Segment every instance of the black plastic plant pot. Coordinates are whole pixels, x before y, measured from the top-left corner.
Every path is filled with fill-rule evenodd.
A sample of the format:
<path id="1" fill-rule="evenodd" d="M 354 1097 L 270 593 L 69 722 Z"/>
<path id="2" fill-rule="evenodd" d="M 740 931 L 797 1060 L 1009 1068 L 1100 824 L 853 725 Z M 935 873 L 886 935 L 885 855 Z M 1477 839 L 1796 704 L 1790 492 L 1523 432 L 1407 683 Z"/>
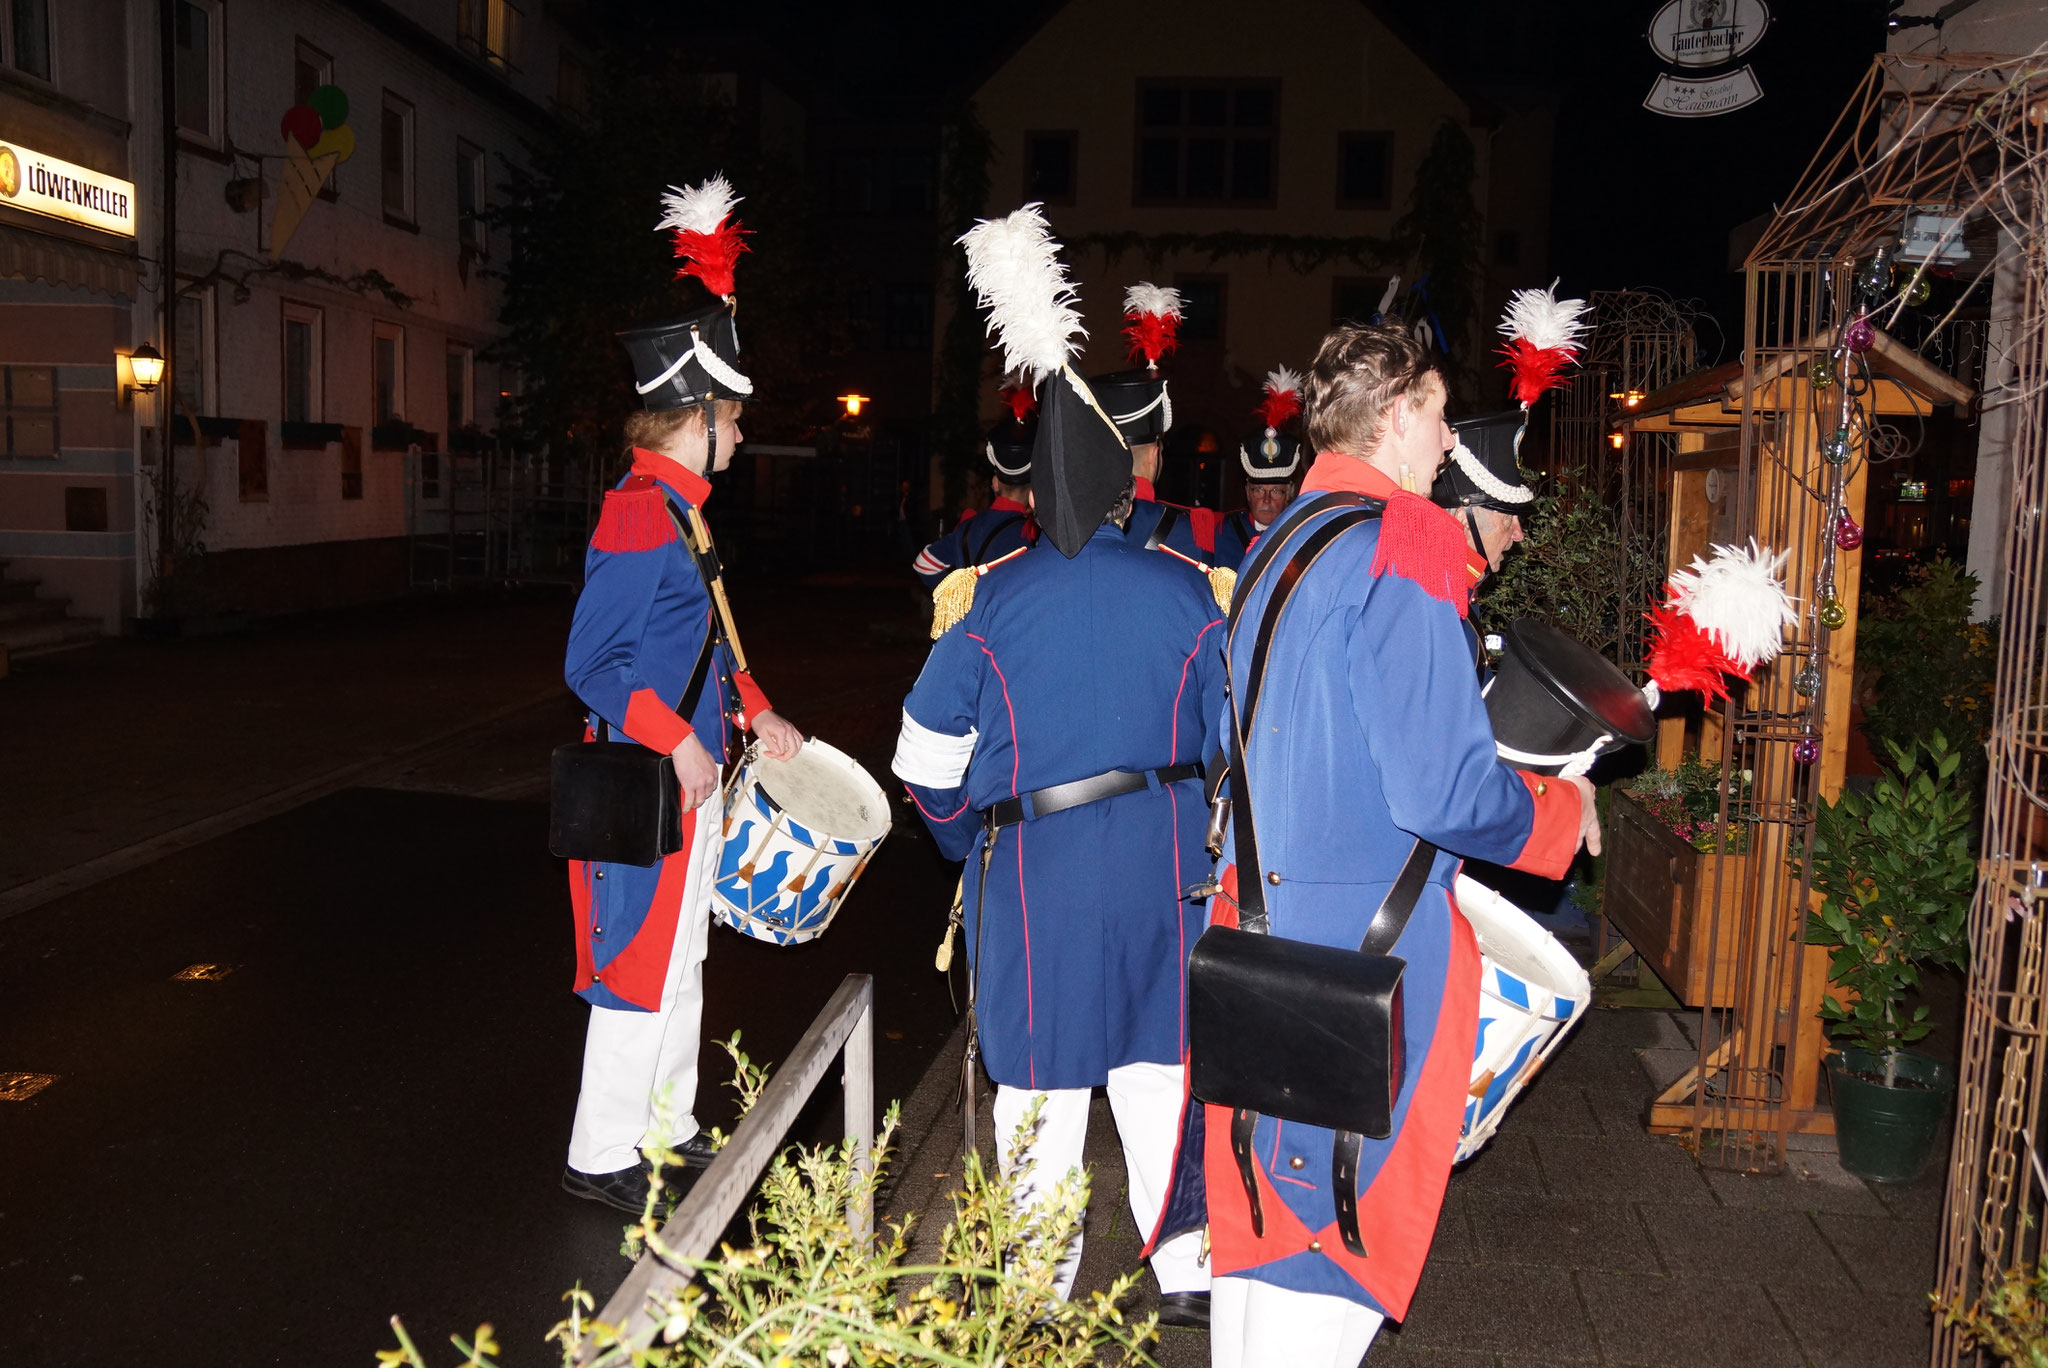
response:
<path id="1" fill-rule="evenodd" d="M 1497 671 L 1486 692 L 1485 703 L 1502 758 L 1517 767 L 1544 774 L 1557 774 L 1573 756 L 1600 742 L 1600 755 L 1610 754 L 1626 746 L 1646 744 L 1655 735 L 1655 717 L 1639 688 L 1602 656 L 1579 641 L 1539 620 L 1524 617 L 1512 623 L 1504 634 L 1504 651 Z"/>
<path id="2" fill-rule="evenodd" d="M 1885 1086 L 1883 1060 L 1860 1048 L 1850 1047 L 1827 1058 L 1840 1161 L 1845 1171 L 1872 1182 L 1907 1183 L 1919 1177 L 1926 1167 L 1955 1086 L 1955 1073 L 1947 1064 L 1915 1051 L 1898 1050 L 1895 1086 Z"/>

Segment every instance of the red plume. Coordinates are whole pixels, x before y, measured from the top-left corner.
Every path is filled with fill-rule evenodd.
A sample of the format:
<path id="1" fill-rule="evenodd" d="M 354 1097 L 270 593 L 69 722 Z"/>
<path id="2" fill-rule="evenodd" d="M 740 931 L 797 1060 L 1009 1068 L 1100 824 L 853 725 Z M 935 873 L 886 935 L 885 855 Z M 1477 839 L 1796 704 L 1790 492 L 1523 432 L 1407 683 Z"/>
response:
<path id="1" fill-rule="evenodd" d="M 1129 357 L 1153 367 L 1166 355 L 1177 349 L 1177 333 L 1180 322 L 1178 315 L 1163 313 L 1126 314 L 1127 325 L 1122 332 L 1130 340 Z"/>
<path id="2" fill-rule="evenodd" d="M 1010 409 L 1014 421 L 1020 424 L 1038 407 L 1035 392 L 1028 386 L 1019 385 L 1006 388 L 1001 392 L 1001 401 Z"/>
<path id="3" fill-rule="evenodd" d="M 1298 394 L 1293 391 L 1268 391 L 1257 410 L 1266 427 L 1278 429 L 1301 412 L 1302 405 Z"/>
<path id="4" fill-rule="evenodd" d="M 1695 689 L 1708 698 L 1727 698 L 1726 674 L 1747 681 L 1751 673 L 1734 660 L 1688 615 L 1668 602 L 1645 615 L 1652 625 L 1654 638 L 1647 659 L 1648 672 L 1664 693 Z"/>
<path id="5" fill-rule="evenodd" d="M 736 220 L 721 220 L 717 229 L 709 234 L 678 229 L 673 233 L 675 255 L 684 261 L 677 273 L 677 278 L 696 276 L 716 297 L 727 298 L 733 294 L 735 269 L 739 255 L 750 250 L 743 240 L 744 231 Z"/>
<path id="6" fill-rule="evenodd" d="M 1513 338 L 1501 350 L 1505 360 L 1499 364 L 1512 372 L 1511 393 L 1525 407 L 1533 404 L 1545 391 L 1569 384 L 1561 373 L 1576 360 L 1576 349 L 1568 347 L 1541 348 L 1523 338 Z"/>

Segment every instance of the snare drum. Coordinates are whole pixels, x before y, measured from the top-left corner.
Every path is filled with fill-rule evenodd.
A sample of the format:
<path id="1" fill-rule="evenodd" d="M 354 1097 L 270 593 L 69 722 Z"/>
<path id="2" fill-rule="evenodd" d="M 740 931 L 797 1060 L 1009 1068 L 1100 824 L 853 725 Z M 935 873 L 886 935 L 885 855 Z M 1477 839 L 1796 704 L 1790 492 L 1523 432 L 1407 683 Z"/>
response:
<path id="1" fill-rule="evenodd" d="M 810 739 L 792 759 L 777 762 L 750 749 L 724 797 L 722 850 L 711 904 L 714 915 L 741 934 L 780 945 L 803 943 L 822 934 L 892 824 L 889 804 L 883 791 L 857 762 L 824 742 Z"/>
<path id="2" fill-rule="evenodd" d="M 1507 1109 L 1589 1006 L 1591 988 L 1587 973 L 1557 939 L 1494 890 L 1460 874 L 1455 893 L 1457 907 L 1475 931 L 1482 965 L 1477 1042 L 1456 1163 L 1470 1158 L 1491 1138 Z"/>

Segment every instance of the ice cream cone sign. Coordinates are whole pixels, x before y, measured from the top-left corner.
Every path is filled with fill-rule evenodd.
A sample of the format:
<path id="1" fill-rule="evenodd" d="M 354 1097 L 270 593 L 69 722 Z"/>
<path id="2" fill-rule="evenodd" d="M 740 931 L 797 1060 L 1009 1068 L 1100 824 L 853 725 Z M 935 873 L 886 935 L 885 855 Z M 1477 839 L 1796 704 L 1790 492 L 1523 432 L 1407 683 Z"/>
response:
<path id="1" fill-rule="evenodd" d="M 306 104 L 294 106 L 281 118 L 280 131 L 286 146 L 271 227 L 270 259 L 278 260 L 309 209 L 331 177 L 337 165 L 353 156 L 355 136 L 347 124 L 348 99 L 337 86 L 323 85 L 312 92 Z"/>

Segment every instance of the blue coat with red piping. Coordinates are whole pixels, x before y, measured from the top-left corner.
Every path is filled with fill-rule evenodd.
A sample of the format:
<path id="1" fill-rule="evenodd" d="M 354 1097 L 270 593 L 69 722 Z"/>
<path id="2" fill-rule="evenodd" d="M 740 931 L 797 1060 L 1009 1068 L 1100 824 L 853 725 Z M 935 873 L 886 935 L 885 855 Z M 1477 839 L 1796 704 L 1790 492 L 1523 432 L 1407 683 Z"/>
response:
<path id="1" fill-rule="evenodd" d="M 1137 546 L 1145 546 L 1169 508 L 1178 516 L 1162 543 L 1188 558 L 1213 568 L 1235 568 L 1235 561 L 1218 558 L 1218 532 L 1223 517 L 1216 510 L 1165 503 L 1158 500 L 1153 482 L 1139 477 L 1135 482 L 1132 513 L 1126 525 L 1126 537 Z"/>
<path id="2" fill-rule="evenodd" d="M 1262 863 L 1271 934 L 1355 950 L 1418 837 L 1440 847 L 1428 883 L 1392 953 L 1404 960 L 1406 1071 L 1389 1139 L 1365 1140 L 1358 1173 L 1360 1232 L 1369 1257 L 1356 1259 L 1341 1244 L 1332 1190 L 1332 1131 L 1262 1116 L 1254 1143 L 1265 1233 L 1254 1235 L 1246 1191 L 1229 1144 L 1229 1110 L 1190 1103 L 1161 1237 L 1202 1222 L 1204 1184 L 1214 1272 L 1358 1301 L 1398 1320 L 1408 1308 L 1434 1230 L 1460 1129 L 1476 1041 L 1479 955 L 1473 934 L 1451 899 L 1461 855 L 1558 878 L 1566 872 L 1577 844 L 1580 802 L 1572 785 L 1511 770 L 1498 762 L 1460 621 L 1469 593 L 1469 555 L 1459 526 L 1424 499 L 1401 493 L 1363 461 L 1325 455 L 1312 470 L 1299 499 L 1267 535 L 1291 536 L 1301 500 L 1336 487 L 1390 500 L 1384 517 L 1342 533 L 1302 578 L 1275 634 L 1247 760 Z M 1228 649 L 1232 686 L 1243 698 L 1253 642 L 1283 559 L 1245 588 Z M 1217 924 L 1235 925 L 1239 870 L 1227 863 L 1211 911 Z M 1328 509 L 1298 523 L 1302 535 L 1336 513 Z"/>
<path id="3" fill-rule="evenodd" d="M 989 563 L 1037 540 L 1038 530 L 1027 505 L 1000 496 L 993 499 L 986 510 L 978 514 L 968 509 L 952 529 L 924 548 L 913 561 L 913 569 L 928 588 L 935 588 L 952 570 Z"/>
<path id="4" fill-rule="evenodd" d="M 1210 874 L 1202 783 L 1188 778 L 1033 818 L 997 830 L 983 903 L 980 859 L 985 837 L 981 813 L 1002 799 L 1116 770 L 1147 772 L 1205 759 L 1216 749 L 1222 704 L 1221 618 L 1206 584 L 1175 557 L 1143 549 L 1106 524 L 1069 560 L 1046 542 L 985 571 L 964 618 L 941 635 L 908 699 L 895 765 L 946 858 L 965 859 L 965 939 L 977 985 L 981 1049 L 991 1077 L 999 1084 L 1044 1090 L 1102 1085 L 1110 1069 L 1135 1062 L 1175 1063 L 1183 1055 L 1185 963 L 1204 916 L 1181 892 Z"/>
<path id="5" fill-rule="evenodd" d="M 589 711 L 587 738 L 604 722 L 616 739 L 629 739 L 665 755 L 693 733 L 717 763 L 733 759 L 734 727 L 745 728 L 770 705 L 747 674 L 737 670 L 728 646 L 716 644 L 694 712 L 686 719 L 677 712 L 713 626 L 714 605 L 702 569 L 678 530 L 677 519 L 704 505 L 710 484 L 674 460 L 636 448 L 632 470 L 606 498 L 586 556 L 585 584 L 575 607 L 565 661 L 565 679 Z M 657 1011 L 677 926 L 696 822 L 708 807 L 684 816 L 684 848 L 649 867 L 569 861 L 577 956 L 575 991 L 596 1007 Z"/>

